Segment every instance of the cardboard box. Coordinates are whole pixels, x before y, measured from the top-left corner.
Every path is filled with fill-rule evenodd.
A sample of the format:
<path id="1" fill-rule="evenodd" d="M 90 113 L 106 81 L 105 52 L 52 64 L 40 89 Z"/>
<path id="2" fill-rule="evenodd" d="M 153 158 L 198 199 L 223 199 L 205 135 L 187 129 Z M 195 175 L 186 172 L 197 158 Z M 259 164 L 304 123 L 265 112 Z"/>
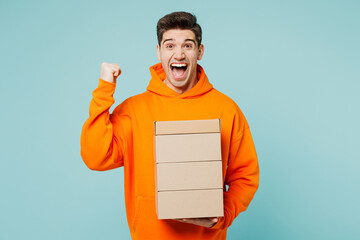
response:
<path id="1" fill-rule="evenodd" d="M 223 189 L 205 189 L 203 190 L 172 191 L 159 192 L 157 195 L 157 214 L 159 219 L 191 218 L 208 217 L 214 217 L 223 216 Z"/>
<path id="2" fill-rule="evenodd" d="M 166 163 L 156 164 L 156 171 L 157 191 L 185 190 L 203 189 L 207 189 L 222 188 L 222 172 L 218 170 L 222 169 L 222 161 L 202 161 L 200 162 L 190 162 L 170 163 Z"/>
<path id="3" fill-rule="evenodd" d="M 208 133 L 215 132 L 217 133 L 221 131 L 221 124 L 219 119 L 207 119 L 205 120 L 195 120 L 173 121 L 156 121 L 155 124 L 155 135 L 180 134 L 193 133 Z"/>
<path id="4" fill-rule="evenodd" d="M 155 137 L 156 145 L 156 150 L 155 154 L 157 163 L 174 162 L 197 161 L 208 161 L 221 160 L 221 139 L 220 132 L 216 133 L 210 133 L 180 134 L 158 135 Z"/>
<path id="5" fill-rule="evenodd" d="M 223 191 L 222 172 L 221 149 L 221 132 L 220 119 L 211 119 L 209 120 L 164 121 L 159 121 L 155 122 L 155 165 L 156 187 L 156 210 L 159 219 L 191 218 L 223 216 Z"/>

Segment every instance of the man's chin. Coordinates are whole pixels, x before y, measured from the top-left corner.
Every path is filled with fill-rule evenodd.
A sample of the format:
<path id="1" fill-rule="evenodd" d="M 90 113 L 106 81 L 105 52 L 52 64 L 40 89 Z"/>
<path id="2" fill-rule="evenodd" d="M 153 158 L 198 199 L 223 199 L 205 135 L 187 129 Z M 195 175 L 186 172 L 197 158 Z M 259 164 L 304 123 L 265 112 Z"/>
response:
<path id="1" fill-rule="evenodd" d="M 188 82 L 187 78 L 183 79 L 172 79 L 170 80 L 172 85 L 175 87 L 179 88 L 183 88 L 187 83 Z"/>

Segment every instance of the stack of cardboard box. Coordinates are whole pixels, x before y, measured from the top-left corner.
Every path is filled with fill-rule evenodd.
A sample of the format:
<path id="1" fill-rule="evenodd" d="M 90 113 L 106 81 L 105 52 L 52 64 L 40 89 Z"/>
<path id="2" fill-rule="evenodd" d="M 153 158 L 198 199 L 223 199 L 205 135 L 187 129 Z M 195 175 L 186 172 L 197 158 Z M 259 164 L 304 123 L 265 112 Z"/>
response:
<path id="1" fill-rule="evenodd" d="M 222 172 L 221 149 L 221 133 L 220 119 L 212 119 L 208 120 L 166 121 L 155 121 L 155 159 L 156 193 L 156 208 L 158 219 L 194 218 L 207 217 L 216 217 L 223 216 L 223 191 Z"/>

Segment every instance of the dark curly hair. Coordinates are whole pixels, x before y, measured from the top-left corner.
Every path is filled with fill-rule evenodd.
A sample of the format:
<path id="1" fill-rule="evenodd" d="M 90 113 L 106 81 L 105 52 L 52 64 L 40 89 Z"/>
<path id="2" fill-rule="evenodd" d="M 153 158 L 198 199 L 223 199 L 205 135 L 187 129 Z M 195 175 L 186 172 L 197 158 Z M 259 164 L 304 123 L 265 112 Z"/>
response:
<path id="1" fill-rule="evenodd" d="M 202 39 L 202 30 L 200 26 L 197 22 L 196 16 L 190 13 L 186 12 L 175 12 L 168 14 L 163 17 L 158 21 L 157 26 L 157 33 L 158 43 L 160 47 L 164 32 L 171 29 L 177 29 L 190 30 L 194 32 L 197 44 L 200 46 Z"/>

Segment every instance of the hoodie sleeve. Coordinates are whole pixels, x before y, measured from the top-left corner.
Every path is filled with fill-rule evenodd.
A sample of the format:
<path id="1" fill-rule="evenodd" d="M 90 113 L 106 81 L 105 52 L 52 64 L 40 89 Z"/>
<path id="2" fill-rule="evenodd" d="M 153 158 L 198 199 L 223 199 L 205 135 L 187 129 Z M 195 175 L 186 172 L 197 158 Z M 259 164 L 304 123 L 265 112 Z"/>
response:
<path id="1" fill-rule="evenodd" d="M 96 170 L 101 171 L 108 170 L 123 166 L 123 154 L 126 148 L 126 133 L 130 128 L 130 117 L 128 113 L 127 101 L 125 101 L 116 108 L 112 114 L 109 114 L 109 110 L 115 101 L 113 97 L 113 94 L 115 90 L 116 84 L 99 79 L 99 85 L 93 92 L 93 98 L 90 103 L 90 108 L 89 117 L 84 124 L 81 133 L 81 156 L 86 165 L 92 170 Z"/>
<path id="2" fill-rule="evenodd" d="M 223 229 L 229 227 L 237 216 L 242 212 L 246 210 L 258 188 L 259 180 L 259 169 L 256 151 L 247 121 L 237 106 L 238 112 L 234 118 L 233 125 L 233 130 L 231 140 L 228 166 L 225 179 L 225 184 L 229 186 L 228 191 L 224 193 L 224 217 L 221 217 L 217 223 L 211 228 L 216 229 Z"/>

